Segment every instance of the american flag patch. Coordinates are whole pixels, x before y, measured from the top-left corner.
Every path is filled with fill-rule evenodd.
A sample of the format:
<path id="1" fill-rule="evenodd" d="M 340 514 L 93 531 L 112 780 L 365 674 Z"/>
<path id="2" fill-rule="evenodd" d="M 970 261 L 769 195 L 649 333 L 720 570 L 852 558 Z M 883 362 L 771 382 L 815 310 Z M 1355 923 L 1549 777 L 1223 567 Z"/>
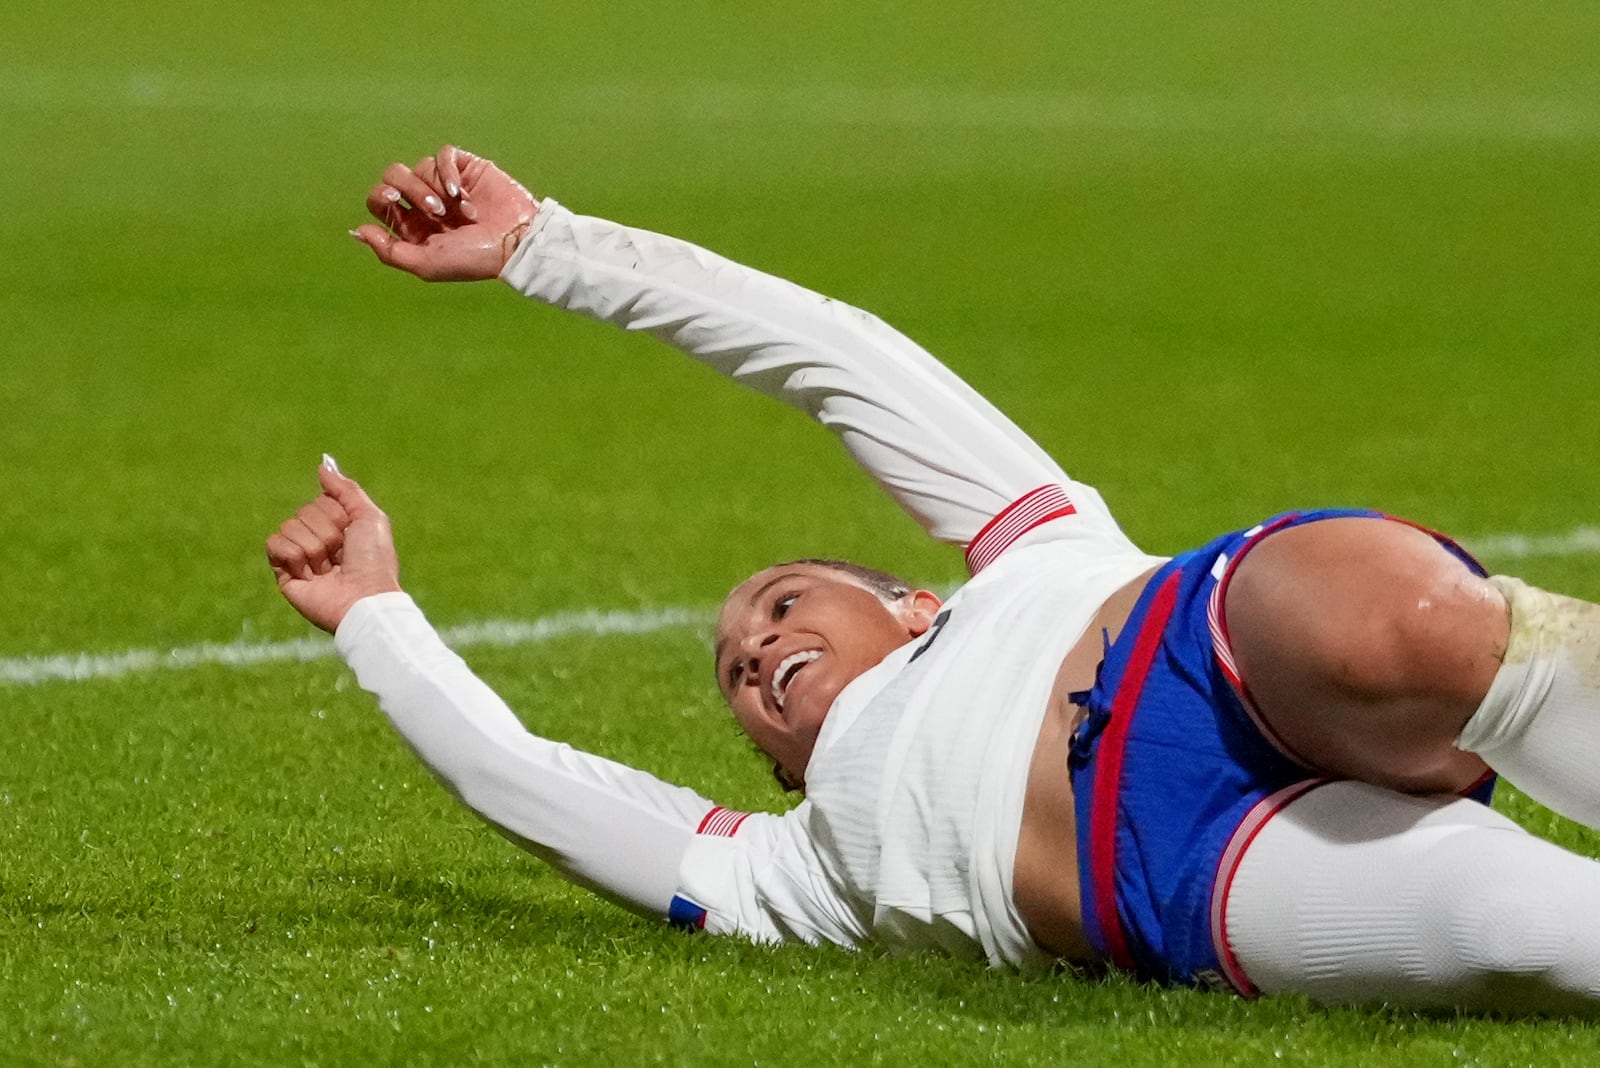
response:
<path id="1" fill-rule="evenodd" d="M 695 931 L 703 929 L 706 921 L 707 910 L 680 895 L 675 895 L 670 902 L 667 919 L 671 926 L 681 929 Z"/>
<path id="2" fill-rule="evenodd" d="M 750 813 L 726 809 L 720 806 L 715 806 L 705 815 L 696 830 L 696 834 L 703 835 L 729 837 L 733 836 L 740 826 L 748 817 Z"/>
<path id="3" fill-rule="evenodd" d="M 970 575 L 976 575 L 1027 532 L 1046 522 L 1076 513 L 1076 508 L 1059 485 L 1046 485 L 1033 490 L 1013 502 L 990 520 L 966 548 L 966 560 Z"/>

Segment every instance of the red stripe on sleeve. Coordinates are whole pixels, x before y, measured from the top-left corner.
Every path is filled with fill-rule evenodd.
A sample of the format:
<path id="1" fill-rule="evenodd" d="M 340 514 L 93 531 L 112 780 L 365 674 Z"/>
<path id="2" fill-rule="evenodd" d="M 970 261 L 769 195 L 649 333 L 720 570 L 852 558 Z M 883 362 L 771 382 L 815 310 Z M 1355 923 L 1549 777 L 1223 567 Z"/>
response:
<path id="1" fill-rule="evenodd" d="M 1019 498 L 993 517 L 967 545 L 966 556 L 969 573 L 976 575 L 1027 532 L 1049 521 L 1076 513 L 1076 508 L 1059 485 L 1045 485 L 1037 488 Z"/>
<path id="2" fill-rule="evenodd" d="M 732 837 L 748 817 L 750 813 L 726 809 L 721 806 L 714 806 L 703 818 L 696 830 L 696 834 L 711 836 Z"/>

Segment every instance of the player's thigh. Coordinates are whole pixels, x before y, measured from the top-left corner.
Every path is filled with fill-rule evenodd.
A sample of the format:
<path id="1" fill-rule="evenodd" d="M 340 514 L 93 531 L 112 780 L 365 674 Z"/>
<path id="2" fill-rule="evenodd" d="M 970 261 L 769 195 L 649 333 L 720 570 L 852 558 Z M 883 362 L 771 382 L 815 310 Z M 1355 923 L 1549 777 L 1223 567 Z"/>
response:
<path id="1" fill-rule="evenodd" d="M 1379 518 L 1341 517 L 1286 528 L 1259 541 L 1239 562 L 1227 588 L 1223 609 L 1237 669 L 1255 709 L 1290 750 L 1320 769 L 1401 789 L 1427 791 L 1463 789 L 1483 773 L 1482 762 L 1452 744 L 1490 686 L 1508 634 L 1507 610 L 1500 594 L 1430 535 L 1409 525 Z"/>

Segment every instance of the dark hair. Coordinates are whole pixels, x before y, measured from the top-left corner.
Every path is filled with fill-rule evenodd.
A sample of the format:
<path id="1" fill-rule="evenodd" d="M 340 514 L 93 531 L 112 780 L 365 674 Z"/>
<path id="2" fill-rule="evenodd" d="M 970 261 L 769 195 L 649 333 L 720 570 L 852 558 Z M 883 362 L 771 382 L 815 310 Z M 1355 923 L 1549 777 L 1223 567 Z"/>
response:
<path id="1" fill-rule="evenodd" d="M 886 600 L 898 600 L 908 595 L 912 589 L 909 583 L 889 573 L 845 560 L 826 558 L 804 558 L 777 565 L 781 567 L 804 565 L 823 567 L 847 574 L 866 585 Z"/>

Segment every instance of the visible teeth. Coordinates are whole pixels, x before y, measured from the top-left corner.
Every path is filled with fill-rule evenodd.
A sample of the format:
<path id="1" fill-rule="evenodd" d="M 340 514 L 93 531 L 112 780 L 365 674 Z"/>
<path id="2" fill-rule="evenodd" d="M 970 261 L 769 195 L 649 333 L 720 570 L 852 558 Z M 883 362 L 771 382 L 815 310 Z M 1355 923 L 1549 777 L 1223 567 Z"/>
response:
<path id="1" fill-rule="evenodd" d="M 801 667 L 821 657 L 821 652 L 816 650 L 793 653 L 784 659 L 773 673 L 770 686 L 772 696 L 778 708 L 783 709 L 789 683 Z"/>

